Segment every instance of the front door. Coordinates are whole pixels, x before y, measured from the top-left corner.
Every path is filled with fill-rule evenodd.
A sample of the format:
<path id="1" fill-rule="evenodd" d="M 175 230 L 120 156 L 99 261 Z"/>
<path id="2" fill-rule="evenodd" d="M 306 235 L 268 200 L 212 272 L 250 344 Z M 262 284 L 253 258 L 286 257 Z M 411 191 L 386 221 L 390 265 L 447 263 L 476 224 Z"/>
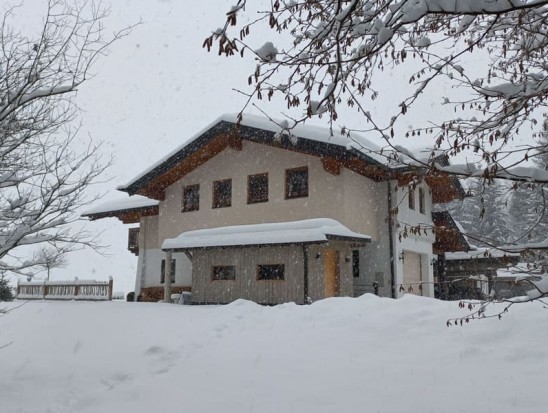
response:
<path id="1" fill-rule="evenodd" d="M 339 251 L 331 248 L 325 249 L 323 255 L 324 259 L 323 265 L 324 263 L 325 287 L 325 297 L 335 297 L 340 295 L 340 256 Z"/>

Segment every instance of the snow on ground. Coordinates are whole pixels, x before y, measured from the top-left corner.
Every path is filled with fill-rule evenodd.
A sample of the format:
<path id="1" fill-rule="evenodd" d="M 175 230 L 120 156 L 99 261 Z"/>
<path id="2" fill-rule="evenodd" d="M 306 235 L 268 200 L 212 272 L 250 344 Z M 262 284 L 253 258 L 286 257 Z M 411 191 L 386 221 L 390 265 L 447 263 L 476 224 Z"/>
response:
<path id="1" fill-rule="evenodd" d="M 356 299 L 346 298 L 327 299 L 309 306 L 285 305 L 265 307 L 241 300 L 225 306 L 183 306 L 163 304 L 113 302 L 30 302 L 0 318 L 0 346 L 13 342 L 0 351 L 0 412 L 5 413 L 52 412 L 163 412 L 180 411 L 203 412 L 436 412 L 544 412 L 546 408 L 545 390 L 548 367 L 548 312 L 539 304 L 516 305 L 502 320 L 491 319 L 474 322 L 464 327 L 445 327 L 448 318 L 464 314 L 455 303 L 411 296 L 394 300 L 367 295 Z M 21 303 L 0 304 L 11 309 Z"/>

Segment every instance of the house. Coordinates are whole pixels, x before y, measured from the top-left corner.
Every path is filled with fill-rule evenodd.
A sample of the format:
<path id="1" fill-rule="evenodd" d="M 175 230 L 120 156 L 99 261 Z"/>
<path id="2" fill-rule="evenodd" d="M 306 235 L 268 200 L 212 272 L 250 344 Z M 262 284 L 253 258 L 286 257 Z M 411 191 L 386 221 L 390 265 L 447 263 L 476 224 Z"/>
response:
<path id="1" fill-rule="evenodd" d="M 465 299 L 477 299 L 491 295 L 500 298 L 509 294 L 501 291 L 510 289 L 518 294 L 523 288 L 519 287 L 514 288 L 516 277 L 499 277 L 497 273 L 511 266 L 517 266 L 520 256 L 516 247 L 479 247 L 470 243 L 460 226 L 447 211 L 437 211 L 432 214 L 435 228 L 436 238 L 433 247 L 434 252 L 437 256 L 436 264 L 434 268 L 434 277 L 437 287 L 435 293 L 436 298 L 452 300 Z"/>
<path id="2" fill-rule="evenodd" d="M 380 148 L 362 137 L 355 136 L 351 139 L 323 128 L 301 125 L 293 130 L 291 136 L 280 132 L 280 127 L 267 119 L 246 114 L 239 123 L 236 115 L 224 115 L 127 184 L 117 188 L 131 196 L 125 203 L 99 206 L 83 214 L 91 219 L 116 217 L 127 223 L 139 223 L 129 232 L 130 249 L 138 255 L 136 294 L 147 300 L 157 300 L 170 291 L 192 291 L 192 303 L 224 303 L 243 297 L 266 305 L 290 301 L 304 303 L 332 296 L 356 296 L 369 292 L 395 297 L 408 293 L 433 296 L 433 257 L 432 204 L 446 202 L 464 195 L 458 180 L 443 173 L 427 174 L 419 166 L 406 166 L 381 153 Z"/>

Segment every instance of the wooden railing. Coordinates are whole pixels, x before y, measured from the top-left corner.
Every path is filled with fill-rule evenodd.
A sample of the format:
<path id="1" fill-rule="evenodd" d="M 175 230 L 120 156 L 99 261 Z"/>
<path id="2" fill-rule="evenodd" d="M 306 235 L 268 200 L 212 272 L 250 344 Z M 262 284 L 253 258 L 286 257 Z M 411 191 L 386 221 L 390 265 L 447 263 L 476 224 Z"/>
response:
<path id="1" fill-rule="evenodd" d="M 113 281 L 111 276 L 108 282 L 104 282 L 91 280 L 57 281 L 25 282 L 19 282 L 16 291 L 18 299 L 70 300 L 78 300 L 101 301 L 112 300 L 112 295 Z"/>

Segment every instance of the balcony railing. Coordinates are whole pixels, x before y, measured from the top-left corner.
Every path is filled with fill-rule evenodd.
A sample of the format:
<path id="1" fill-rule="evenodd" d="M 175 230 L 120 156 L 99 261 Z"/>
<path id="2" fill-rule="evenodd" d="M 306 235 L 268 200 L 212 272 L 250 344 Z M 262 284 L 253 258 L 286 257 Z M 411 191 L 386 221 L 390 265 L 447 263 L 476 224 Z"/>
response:
<path id="1" fill-rule="evenodd" d="M 89 280 L 59 281 L 19 282 L 17 286 L 17 299 L 23 299 L 67 300 L 80 300 L 101 301 L 112 300 L 112 295 L 113 281 L 111 276 L 108 282 Z"/>

